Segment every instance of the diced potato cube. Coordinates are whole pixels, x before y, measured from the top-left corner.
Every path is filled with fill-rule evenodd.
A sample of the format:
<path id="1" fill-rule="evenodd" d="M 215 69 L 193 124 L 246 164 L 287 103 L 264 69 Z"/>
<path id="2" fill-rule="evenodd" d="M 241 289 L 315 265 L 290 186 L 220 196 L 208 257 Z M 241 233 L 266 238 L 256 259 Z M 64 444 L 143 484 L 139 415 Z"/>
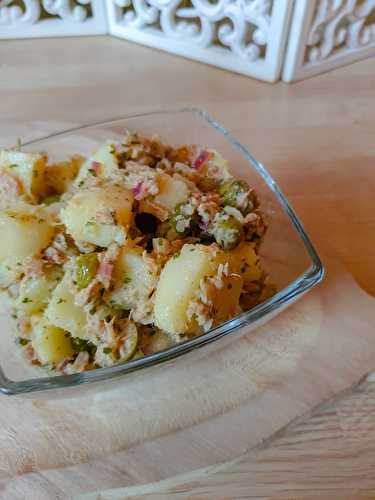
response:
<path id="1" fill-rule="evenodd" d="M 185 182 L 179 179 L 173 178 L 166 174 L 162 174 L 159 178 L 159 193 L 155 196 L 154 201 L 159 204 L 165 207 L 172 212 L 177 205 L 186 201 L 188 197 L 188 188 Z"/>
<path id="2" fill-rule="evenodd" d="M 22 266 L 23 260 L 27 257 L 36 255 L 49 245 L 54 233 L 54 228 L 50 225 L 47 214 L 40 209 L 24 203 L 20 203 L 8 209 L 0 211 L 0 232 L 2 240 L 2 245 L 0 245 L 0 282 L 2 286 L 6 286 L 7 276 L 11 279 L 22 271 Z"/>
<path id="3" fill-rule="evenodd" d="M 161 329 L 171 334 L 178 333 L 184 333 L 189 331 L 189 323 L 187 317 L 187 310 L 189 303 L 193 298 L 199 287 L 201 279 L 214 273 L 217 267 L 215 260 L 209 248 L 203 245 L 197 245 L 185 244 L 179 255 L 170 259 L 162 270 L 155 294 L 154 311 L 154 320 L 156 325 Z"/>
<path id="4" fill-rule="evenodd" d="M 92 168 L 92 163 L 95 162 L 100 164 L 98 171 L 99 172 L 94 174 L 102 178 L 111 178 L 111 176 L 118 168 L 118 163 L 115 153 L 114 155 L 113 144 L 105 144 L 99 148 L 93 156 L 83 163 L 74 184 L 79 187 L 82 181 L 89 175 Z"/>
<path id="5" fill-rule="evenodd" d="M 74 296 L 69 287 L 71 277 L 67 273 L 54 290 L 47 308 L 45 312 L 45 316 L 51 324 L 67 331 L 74 337 L 85 338 L 86 314 L 83 308 L 75 304 L 74 300 Z"/>
<path id="6" fill-rule="evenodd" d="M 27 279 L 23 279 L 20 285 L 19 294 L 16 301 L 16 306 L 25 313 L 31 315 L 40 312 L 47 307 L 51 292 L 57 285 L 59 277 L 59 271 L 51 270 L 40 276 L 31 276 Z"/>
<path id="7" fill-rule="evenodd" d="M 114 280 L 115 288 L 108 298 L 113 304 L 125 309 L 130 309 L 138 305 L 147 299 L 156 286 L 157 278 L 155 271 L 150 263 L 142 257 L 143 249 L 136 246 L 125 246 L 116 262 L 114 270 Z"/>
<path id="8" fill-rule="evenodd" d="M 65 161 L 54 164 L 47 165 L 45 171 L 46 194 L 62 194 L 67 191 L 76 177 L 83 160 L 80 156 L 75 156 L 69 161 Z"/>
<path id="9" fill-rule="evenodd" d="M 258 256 L 255 252 L 252 244 L 247 242 L 243 242 L 235 248 L 235 249 L 228 253 L 228 259 L 230 263 L 231 271 L 239 274 L 243 277 L 244 283 L 259 280 L 262 276 L 263 272 L 260 265 Z"/>
<path id="10" fill-rule="evenodd" d="M 242 277 L 233 273 L 228 276 L 223 278 L 223 286 L 219 288 L 214 302 L 216 306 L 216 313 L 214 316 L 214 324 L 216 325 L 236 315 L 239 311 L 239 300 L 242 289 L 243 281 Z"/>
<path id="11" fill-rule="evenodd" d="M 20 181 L 22 187 L 23 193 L 27 195 L 32 201 L 36 201 L 44 183 L 45 160 L 42 155 L 35 153 L 24 153 L 19 151 L 5 150 L 0 150 L 0 170 L 8 171 Z"/>
<path id="12" fill-rule="evenodd" d="M 83 243 L 89 243 L 103 247 L 108 247 L 112 242 L 123 243 L 132 217 L 132 212 L 133 194 L 128 190 L 118 185 L 108 184 L 102 187 L 94 187 L 89 190 L 78 193 L 71 198 L 64 209 L 61 210 L 60 215 L 61 220 L 66 227 L 67 232 L 71 235 L 78 244 Z"/>
<path id="13" fill-rule="evenodd" d="M 34 321 L 33 326 L 32 341 L 31 339 L 32 346 L 35 351 L 38 358 L 42 364 L 57 364 L 64 360 L 73 356 L 74 352 L 70 340 L 65 331 L 48 323 L 48 321 L 44 318 L 42 318 L 38 321 Z"/>
<path id="14" fill-rule="evenodd" d="M 228 166 L 228 161 L 221 156 L 217 151 L 210 149 L 206 151 L 210 153 L 211 157 L 209 161 L 205 163 L 203 169 L 205 173 L 208 177 L 217 178 L 222 179 L 220 180 L 225 180 L 231 177 Z"/>

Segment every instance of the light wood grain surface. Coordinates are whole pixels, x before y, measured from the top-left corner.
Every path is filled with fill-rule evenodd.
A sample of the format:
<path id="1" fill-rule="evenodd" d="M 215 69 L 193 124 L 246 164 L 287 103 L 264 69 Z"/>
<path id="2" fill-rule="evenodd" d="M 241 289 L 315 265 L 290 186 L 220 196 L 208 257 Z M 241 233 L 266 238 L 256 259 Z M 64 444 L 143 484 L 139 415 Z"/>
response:
<path id="1" fill-rule="evenodd" d="M 290 200 L 321 253 L 341 260 L 364 290 L 375 296 L 375 106 L 375 60 L 367 60 L 322 76 L 290 86 L 279 84 L 273 86 L 123 42 L 102 37 L 84 39 L 16 41 L 0 42 L 0 143 L 11 144 L 16 136 L 28 139 L 61 127 L 119 116 L 135 111 L 171 106 L 195 105 L 206 109 L 221 122 L 266 165 Z M 375 401 L 373 384 L 365 383 L 360 388 L 322 408 L 310 418 L 288 429 L 274 441 L 218 468 L 195 472 L 194 476 L 171 478 L 167 482 L 131 490 L 119 490 L 101 494 L 103 498 L 231 498 L 370 498 L 375 492 L 374 442 L 375 438 Z M 19 498 L 27 485 L 39 492 L 35 498 L 64 498 L 68 481 L 77 487 L 71 490 L 86 493 L 130 486 L 137 475 L 132 469 L 137 468 L 137 448 L 133 448 L 132 460 L 117 453 L 86 464 L 24 475 L 11 482 L 2 481 L 4 498 Z M 171 475 L 164 471 L 163 478 Z"/>

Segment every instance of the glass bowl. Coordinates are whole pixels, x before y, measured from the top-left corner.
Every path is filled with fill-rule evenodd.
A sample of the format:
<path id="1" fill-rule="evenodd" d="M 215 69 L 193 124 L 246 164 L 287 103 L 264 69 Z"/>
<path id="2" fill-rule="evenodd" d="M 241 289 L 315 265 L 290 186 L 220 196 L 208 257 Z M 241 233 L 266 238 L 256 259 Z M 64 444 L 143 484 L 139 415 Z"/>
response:
<path id="1" fill-rule="evenodd" d="M 232 341 L 238 336 L 246 334 L 281 311 L 320 281 L 323 275 L 323 268 L 320 260 L 301 224 L 285 198 L 272 178 L 263 166 L 219 124 L 212 119 L 206 112 L 195 109 L 185 109 L 176 111 L 160 111 L 136 115 L 72 129 L 23 144 L 22 151 L 45 151 L 51 160 L 61 160 L 72 154 L 90 155 L 100 143 L 109 139 L 121 139 L 126 128 L 147 135 L 157 133 L 162 140 L 173 145 L 186 143 L 197 144 L 218 150 L 228 161 L 234 175 L 246 180 L 259 194 L 263 210 L 271 221 L 261 251 L 263 266 L 280 291 L 276 295 L 250 310 L 224 323 L 204 334 L 160 352 L 138 359 L 113 366 L 71 375 L 53 375 L 38 367 L 28 366 L 14 340 L 14 325 L 5 307 L 1 315 L 3 342 L 0 357 L 0 392 L 9 395 L 29 394 L 35 397 L 63 397 L 79 394 L 90 385 L 96 391 L 104 386 L 112 387 L 115 378 L 127 377 L 127 383 L 130 374 L 148 375 L 150 367 L 162 365 L 159 369 L 167 369 L 166 361 L 182 362 L 180 357 L 190 352 L 195 356 L 208 353 L 207 345 L 212 348 L 223 347 L 223 340 Z"/>

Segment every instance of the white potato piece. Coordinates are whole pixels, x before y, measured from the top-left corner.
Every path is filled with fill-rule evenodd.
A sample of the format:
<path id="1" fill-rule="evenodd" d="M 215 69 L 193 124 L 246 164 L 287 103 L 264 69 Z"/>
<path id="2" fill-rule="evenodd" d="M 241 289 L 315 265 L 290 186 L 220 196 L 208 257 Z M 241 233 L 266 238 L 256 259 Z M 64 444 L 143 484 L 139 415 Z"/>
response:
<path id="1" fill-rule="evenodd" d="M 64 330 L 52 325 L 44 318 L 40 318 L 39 320 L 33 322 L 33 329 L 31 341 L 32 346 L 36 353 L 37 357 L 42 364 L 57 364 L 64 360 L 73 356 L 74 352 L 69 338 Z"/>
<path id="2" fill-rule="evenodd" d="M 45 163 L 45 159 L 41 154 L 33 153 L 24 153 L 19 151 L 7 150 L 0 150 L 0 171 L 6 171 L 19 180 L 22 189 L 22 193 L 27 195 L 31 201 L 36 201 L 42 189 L 44 181 Z"/>
<path id="3" fill-rule="evenodd" d="M 263 272 L 260 265 L 258 256 L 255 252 L 252 243 L 246 242 L 242 242 L 233 250 L 227 253 L 231 271 L 239 274 L 243 277 L 244 283 L 259 280 L 262 276 Z"/>
<path id="4" fill-rule="evenodd" d="M 121 253 L 116 262 L 113 275 L 115 288 L 108 298 L 109 302 L 124 309 L 131 309 L 140 305 L 146 301 L 156 285 L 157 279 L 155 268 L 152 264 L 151 257 L 145 260 L 142 256 L 143 248 L 135 246 L 128 245 L 122 248 Z"/>
<path id="5" fill-rule="evenodd" d="M 130 191 L 119 185 L 107 184 L 101 187 L 95 187 L 88 190 L 77 193 L 70 199 L 65 208 L 60 211 L 60 219 L 66 227 L 67 232 L 72 236 L 78 245 L 81 244 L 89 243 L 103 247 L 108 247 L 112 242 L 121 243 L 124 241 L 132 216 L 132 210 L 133 196 Z"/>
<path id="6" fill-rule="evenodd" d="M 73 182 L 76 177 L 81 165 L 83 161 L 83 157 L 75 156 L 68 161 L 64 161 L 46 166 L 45 173 L 45 195 L 54 194 L 62 194 L 68 191 Z"/>
<path id="7" fill-rule="evenodd" d="M 217 178 L 222 180 L 226 180 L 232 177 L 229 172 L 228 161 L 221 156 L 217 151 L 210 149 L 206 150 L 210 153 L 211 157 L 209 161 L 205 163 L 203 169 L 205 173 L 208 177 Z"/>
<path id="8" fill-rule="evenodd" d="M 48 302 L 53 289 L 57 286 L 60 276 L 59 270 L 52 269 L 45 272 L 45 274 L 35 276 L 31 276 L 22 280 L 20 285 L 19 294 L 15 303 L 17 308 L 27 314 L 31 315 L 40 312 L 47 307 Z"/>
<path id="9" fill-rule="evenodd" d="M 0 284 L 3 286 L 8 286 L 7 281 L 14 279 L 22 270 L 22 265 L 25 258 L 38 255 L 41 251 L 49 245 L 54 233 L 54 229 L 49 220 L 48 215 L 41 209 L 24 203 L 20 203 L 0 212 L 0 232 L 2 240 L 0 247 Z"/>
<path id="10" fill-rule="evenodd" d="M 187 310 L 189 303 L 193 298 L 199 287 L 201 279 L 214 274 L 217 267 L 212 253 L 209 248 L 203 245 L 197 245 L 185 244 L 178 256 L 170 259 L 162 270 L 155 294 L 154 311 L 154 322 L 160 329 L 172 334 L 184 333 L 188 332 L 191 327 L 187 318 Z"/>
<path id="11" fill-rule="evenodd" d="M 166 174 L 161 174 L 158 180 L 159 189 L 159 193 L 155 196 L 154 201 L 159 204 L 165 207 L 171 211 L 179 204 L 185 202 L 188 198 L 189 191 L 186 183 L 179 179 L 173 178 Z"/>
<path id="12" fill-rule="evenodd" d="M 80 187 L 82 182 L 88 175 L 92 175 L 90 171 L 95 173 L 98 177 L 103 178 L 110 178 L 114 172 L 118 170 L 118 162 L 115 154 L 114 153 L 114 146 L 112 143 L 108 143 L 101 146 L 88 160 L 84 162 L 80 168 L 79 173 L 74 183 L 75 187 Z M 92 166 L 93 162 L 99 163 L 98 169 L 92 170 Z"/>
<path id="13" fill-rule="evenodd" d="M 85 329 L 87 318 L 84 309 L 74 303 L 74 297 L 69 287 L 71 278 L 68 272 L 54 290 L 52 294 L 51 299 L 45 312 L 45 316 L 51 324 L 65 330 L 75 337 L 85 338 Z"/>
<path id="14" fill-rule="evenodd" d="M 213 302 L 215 306 L 215 313 L 213 316 L 214 321 L 213 326 L 217 325 L 233 317 L 240 312 L 239 307 L 239 299 L 242 291 L 243 279 L 239 274 L 232 273 L 223 278 L 222 287 L 217 289 L 215 298 L 214 296 Z"/>

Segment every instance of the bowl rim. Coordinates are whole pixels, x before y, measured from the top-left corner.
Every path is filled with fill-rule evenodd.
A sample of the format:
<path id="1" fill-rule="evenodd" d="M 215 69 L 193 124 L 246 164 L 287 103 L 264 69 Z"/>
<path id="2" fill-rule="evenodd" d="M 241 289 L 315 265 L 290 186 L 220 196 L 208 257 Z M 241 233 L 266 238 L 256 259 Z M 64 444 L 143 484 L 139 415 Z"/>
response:
<path id="1" fill-rule="evenodd" d="M 164 108 L 136 113 L 77 126 L 22 143 L 21 146 L 27 146 L 57 137 L 71 134 L 78 131 L 116 123 L 125 120 L 156 115 L 167 115 L 185 113 L 190 113 L 210 126 L 239 151 L 248 163 L 257 171 L 274 194 L 300 237 L 311 260 L 311 264 L 308 269 L 288 285 L 278 292 L 274 296 L 253 308 L 225 322 L 203 334 L 159 352 L 134 360 L 117 364 L 113 366 L 69 375 L 59 375 L 15 381 L 8 379 L 0 365 L 0 394 L 9 395 L 15 395 L 60 389 L 113 379 L 171 360 L 198 348 L 211 343 L 244 327 L 260 320 L 269 314 L 280 309 L 299 297 L 323 279 L 324 269 L 320 259 L 301 223 L 278 186 L 264 166 L 253 157 L 250 152 L 231 135 L 228 130 L 215 120 L 204 110 L 194 107 L 184 107 L 175 109 Z"/>

